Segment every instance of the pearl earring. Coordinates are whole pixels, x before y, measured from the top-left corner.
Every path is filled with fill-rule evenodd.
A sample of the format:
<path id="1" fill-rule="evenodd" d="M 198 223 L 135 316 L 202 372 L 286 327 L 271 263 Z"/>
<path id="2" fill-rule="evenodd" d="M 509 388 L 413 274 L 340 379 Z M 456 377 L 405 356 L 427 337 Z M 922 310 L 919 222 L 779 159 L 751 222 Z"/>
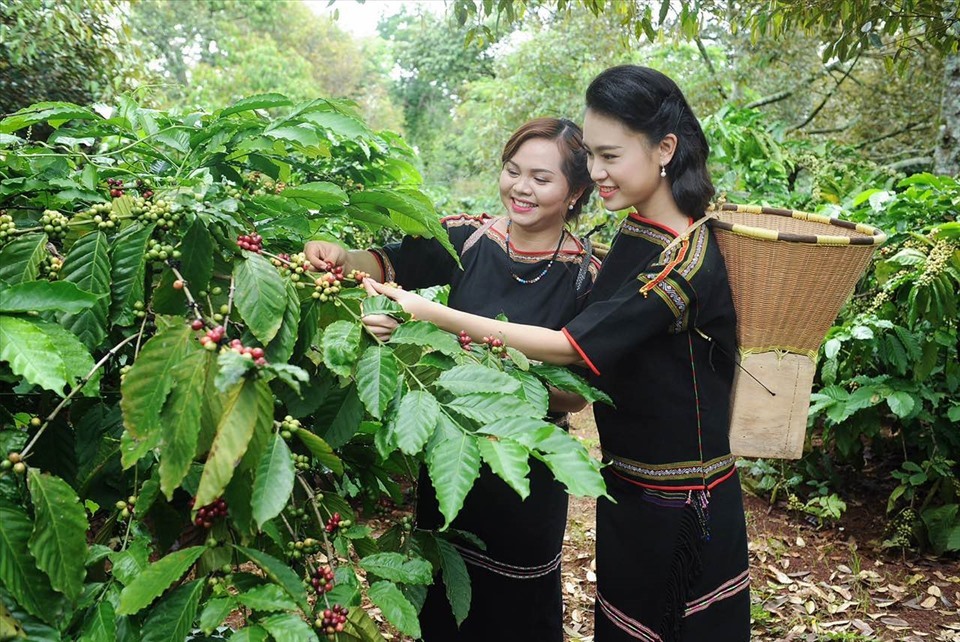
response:
<path id="1" fill-rule="evenodd" d="M 572 211 L 574 208 L 574 204 L 572 203 L 568 206 L 568 210 Z"/>
<path id="2" fill-rule="evenodd" d="M 661 178 L 666 177 L 666 173 L 665 166 L 664 164 L 661 164 L 660 169 L 660 176 L 663 177 Z"/>

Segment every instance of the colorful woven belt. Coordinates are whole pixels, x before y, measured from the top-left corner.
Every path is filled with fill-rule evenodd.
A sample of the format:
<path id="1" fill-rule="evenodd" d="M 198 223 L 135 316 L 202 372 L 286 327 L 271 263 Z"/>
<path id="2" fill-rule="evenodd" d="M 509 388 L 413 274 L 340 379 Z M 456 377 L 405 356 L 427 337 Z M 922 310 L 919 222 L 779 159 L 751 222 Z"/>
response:
<path id="1" fill-rule="evenodd" d="M 646 488 L 665 490 L 710 490 L 733 475 L 735 471 L 735 456 L 728 454 L 705 462 L 693 461 L 660 464 L 649 464 L 617 456 L 603 449 L 603 459 L 615 474 L 627 481 Z"/>

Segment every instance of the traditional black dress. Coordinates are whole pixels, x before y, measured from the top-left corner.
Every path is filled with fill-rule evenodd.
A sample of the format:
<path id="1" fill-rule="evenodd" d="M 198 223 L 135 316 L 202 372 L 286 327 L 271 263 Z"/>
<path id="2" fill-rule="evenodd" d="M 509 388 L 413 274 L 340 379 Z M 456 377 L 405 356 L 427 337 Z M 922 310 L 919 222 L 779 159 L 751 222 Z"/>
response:
<path id="1" fill-rule="evenodd" d="M 486 544 L 485 551 L 464 543 L 457 545 L 467 564 L 472 586 L 471 612 L 458 630 L 440 576 L 430 588 L 419 618 L 425 642 L 559 642 L 563 639 L 560 559 L 567 512 L 567 492 L 541 461 L 530 459 L 530 494 L 525 501 L 485 465 L 451 527 L 474 533 Z M 456 309 L 492 318 L 502 314 L 514 322 L 559 329 L 581 310 L 599 265 L 593 258 L 585 271 L 580 269 L 585 253 L 582 248 L 560 251 L 550 269 L 534 283 L 520 283 L 511 274 L 530 282 L 539 276 L 555 252 L 522 253 L 512 248 L 508 256 L 505 236 L 487 225 L 481 236 L 474 236 L 491 218 L 462 215 L 445 218 L 443 224 L 462 261 L 462 271 L 442 246 L 434 240 L 406 237 L 402 243 L 373 251 L 380 261 L 386 278 L 410 289 L 450 283 L 449 306 Z M 417 517 L 418 529 L 437 529 L 444 523 L 431 482 L 424 467 L 420 472 Z"/>
<path id="2" fill-rule="evenodd" d="M 600 404 L 593 406 L 604 456 L 607 491 L 618 503 L 600 499 L 597 510 L 597 559 L 596 642 L 630 641 L 741 642 L 749 639 L 749 579 L 746 530 L 740 485 L 729 445 L 729 401 L 736 355 L 735 315 L 724 262 L 709 228 L 700 226 L 677 248 L 664 252 L 677 233 L 634 213 L 624 221 L 590 295 L 587 309 L 562 329 L 592 371 L 592 383 L 612 396 L 616 408 Z"/>

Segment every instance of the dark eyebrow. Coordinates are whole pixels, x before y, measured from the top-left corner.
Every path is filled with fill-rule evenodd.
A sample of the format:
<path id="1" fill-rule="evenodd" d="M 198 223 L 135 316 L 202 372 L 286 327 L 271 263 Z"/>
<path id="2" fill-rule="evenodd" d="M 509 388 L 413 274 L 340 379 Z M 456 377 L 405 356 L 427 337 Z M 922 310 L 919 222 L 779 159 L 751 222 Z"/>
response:
<path id="1" fill-rule="evenodd" d="M 547 169 L 535 168 L 531 170 L 531 173 L 547 173 L 552 175 L 556 175 L 554 171 Z M 520 168 L 518 164 L 511 160 L 507 160 L 506 163 L 518 168 Z"/>
<path id="2" fill-rule="evenodd" d="M 598 146 L 595 150 L 584 144 L 584 146 L 588 151 L 601 152 L 605 152 L 609 151 L 620 150 L 624 148 L 622 146 L 614 145 L 602 145 Z"/>

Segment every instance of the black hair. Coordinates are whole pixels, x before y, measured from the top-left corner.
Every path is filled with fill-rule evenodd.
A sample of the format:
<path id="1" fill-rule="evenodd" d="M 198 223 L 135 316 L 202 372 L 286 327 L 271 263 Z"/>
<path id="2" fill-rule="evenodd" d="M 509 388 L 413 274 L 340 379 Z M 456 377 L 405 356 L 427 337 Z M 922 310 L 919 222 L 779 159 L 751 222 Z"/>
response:
<path id="1" fill-rule="evenodd" d="M 645 67 L 633 65 L 621 65 L 606 70 L 592 80 L 586 92 L 586 107 L 606 117 L 615 119 L 633 131 L 642 134 L 655 146 L 672 132 L 677 138 L 676 150 L 671 161 L 665 168 L 674 200 L 681 211 L 694 219 L 702 218 L 715 190 L 707 169 L 709 145 L 698 120 L 676 83 L 661 72 Z"/>
<path id="2" fill-rule="evenodd" d="M 581 190 L 580 196 L 573 204 L 573 209 L 566 212 L 565 222 L 575 221 L 590 198 L 594 183 L 590 176 L 587 164 L 587 154 L 582 139 L 582 131 L 579 125 L 570 120 L 562 118 L 538 118 L 527 122 L 515 131 L 505 145 L 501 157 L 502 165 L 514 156 L 522 144 L 528 140 L 540 138 L 557 142 L 563 158 L 561 167 L 569 187 L 569 196 Z"/>

